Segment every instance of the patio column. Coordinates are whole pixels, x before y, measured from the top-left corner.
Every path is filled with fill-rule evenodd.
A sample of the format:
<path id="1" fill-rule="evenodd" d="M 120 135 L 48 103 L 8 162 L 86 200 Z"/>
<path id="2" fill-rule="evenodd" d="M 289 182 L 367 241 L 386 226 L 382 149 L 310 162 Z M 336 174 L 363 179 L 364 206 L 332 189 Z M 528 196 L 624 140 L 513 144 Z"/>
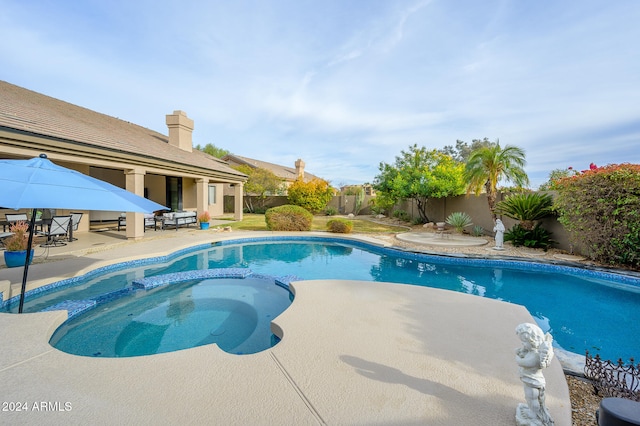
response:
<path id="1" fill-rule="evenodd" d="M 125 185 L 126 190 L 142 197 L 144 196 L 144 177 L 146 173 L 143 169 L 132 169 L 130 170 L 125 170 L 125 174 L 126 178 Z M 141 239 L 144 235 L 144 214 L 142 213 L 127 212 L 126 223 L 127 223 L 126 230 L 126 235 L 127 239 Z"/>
<path id="2" fill-rule="evenodd" d="M 243 182 L 237 182 L 234 187 L 234 220 L 239 221 L 243 220 Z"/>
<path id="3" fill-rule="evenodd" d="M 209 179 L 205 178 L 196 179 L 196 206 L 198 215 L 205 211 L 209 211 L 208 190 Z"/>

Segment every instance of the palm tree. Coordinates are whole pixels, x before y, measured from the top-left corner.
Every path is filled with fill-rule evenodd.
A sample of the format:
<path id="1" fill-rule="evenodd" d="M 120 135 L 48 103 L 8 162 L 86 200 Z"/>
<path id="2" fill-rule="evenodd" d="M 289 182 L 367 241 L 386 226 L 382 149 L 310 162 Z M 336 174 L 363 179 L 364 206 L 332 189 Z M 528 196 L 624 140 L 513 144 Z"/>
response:
<path id="1" fill-rule="evenodd" d="M 495 208 L 497 193 L 497 185 L 500 180 L 510 181 L 521 187 L 528 184 L 529 180 L 527 175 L 523 168 L 526 163 L 524 150 L 516 146 L 506 145 L 503 150 L 498 142 L 489 146 L 480 148 L 472 152 L 466 165 L 465 172 L 465 177 L 467 184 L 467 195 L 473 192 L 476 196 L 481 192 L 483 186 L 487 194 L 487 198 L 490 210 L 494 219 L 496 219 Z"/>

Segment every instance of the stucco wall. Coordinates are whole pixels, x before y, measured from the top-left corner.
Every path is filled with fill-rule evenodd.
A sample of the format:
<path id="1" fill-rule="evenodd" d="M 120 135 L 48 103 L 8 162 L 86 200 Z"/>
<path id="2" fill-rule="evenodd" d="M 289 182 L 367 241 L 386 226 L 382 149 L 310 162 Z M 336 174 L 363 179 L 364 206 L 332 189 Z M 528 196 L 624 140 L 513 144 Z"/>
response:
<path id="1" fill-rule="evenodd" d="M 445 221 L 446 217 L 454 212 L 464 212 L 470 215 L 474 225 L 482 226 L 488 235 L 494 236 L 493 230 L 494 224 L 488 206 L 486 194 L 481 194 L 478 196 L 460 196 L 429 200 L 427 206 L 427 216 L 431 222 L 440 222 Z M 564 250 L 571 250 L 568 234 L 553 215 L 541 221 L 541 224 L 544 228 L 552 233 L 551 237 L 556 243 L 555 247 Z M 405 201 L 398 206 L 407 212 L 413 217 L 419 217 L 415 204 L 411 201 Z M 501 218 L 506 228 L 509 229 L 519 222 L 502 215 Z M 497 202 L 503 200 L 506 194 L 498 194 Z"/>

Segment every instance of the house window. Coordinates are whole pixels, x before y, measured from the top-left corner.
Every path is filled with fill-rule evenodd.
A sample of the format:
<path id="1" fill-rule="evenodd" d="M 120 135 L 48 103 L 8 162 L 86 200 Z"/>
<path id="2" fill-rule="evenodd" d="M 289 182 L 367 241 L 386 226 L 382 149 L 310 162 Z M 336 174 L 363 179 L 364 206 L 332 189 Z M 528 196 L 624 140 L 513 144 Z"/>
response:
<path id="1" fill-rule="evenodd" d="M 209 205 L 216 204 L 216 186 L 214 185 L 209 185 L 208 188 L 208 203 Z"/>

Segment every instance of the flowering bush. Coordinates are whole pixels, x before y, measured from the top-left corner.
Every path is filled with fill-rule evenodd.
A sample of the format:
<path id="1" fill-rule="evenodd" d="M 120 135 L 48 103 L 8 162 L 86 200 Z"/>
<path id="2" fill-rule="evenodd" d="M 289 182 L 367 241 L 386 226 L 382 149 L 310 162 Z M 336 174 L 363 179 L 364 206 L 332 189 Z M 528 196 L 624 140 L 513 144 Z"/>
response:
<path id="1" fill-rule="evenodd" d="M 592 163 L 589 169 L 575 175 L 556 180 L 557 197 L 554 201 L 554 209 L 559 215 L 558 219 L 568 232 L 572 242 L 580 246 L 584 254 L 593 260 L 614 265 L 625 265 L 637 268 L 640 267 L 640 164 L 616 164 L 599 167 Z"/>
<path id="2" fill-rule="evenodd" d="M 10 227 L 10 232 L 15 233 L 5 241 L 5 246 L 7 251 L 23 251 L 27 249 L 28 241 L 28 231 L 29 227 L 26 221 L 19 221 L 14 223 Z"/>
<path id="3" fill-rule="evenodd" d="M 201 223 L 207 223 L 210 221 L 211 217 L 209 212 L 207 211 L 205 211 L 198 216 L 198 221 Z"/>

